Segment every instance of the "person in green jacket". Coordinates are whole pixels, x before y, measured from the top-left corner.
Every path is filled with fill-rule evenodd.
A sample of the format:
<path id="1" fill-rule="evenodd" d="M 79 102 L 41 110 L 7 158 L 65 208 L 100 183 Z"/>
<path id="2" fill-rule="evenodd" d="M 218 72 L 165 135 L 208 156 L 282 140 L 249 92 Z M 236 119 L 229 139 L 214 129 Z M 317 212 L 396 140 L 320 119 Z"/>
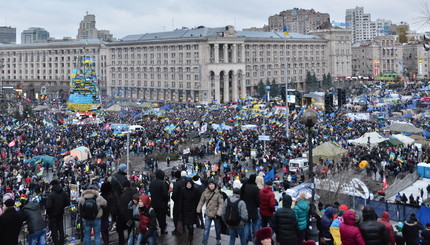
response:
<path id="1" fill-rule="evenodd" d="M 294 212 L 298 222 L 298 244 L 301 245 L 303 242 L 305 238 L 306 229 L 308 225 L 309 215 L 309 204 L 306 197 L 306 192 L 300 192 L 298 197 L 296 201 L 296 204 L 294 208 Z"/>

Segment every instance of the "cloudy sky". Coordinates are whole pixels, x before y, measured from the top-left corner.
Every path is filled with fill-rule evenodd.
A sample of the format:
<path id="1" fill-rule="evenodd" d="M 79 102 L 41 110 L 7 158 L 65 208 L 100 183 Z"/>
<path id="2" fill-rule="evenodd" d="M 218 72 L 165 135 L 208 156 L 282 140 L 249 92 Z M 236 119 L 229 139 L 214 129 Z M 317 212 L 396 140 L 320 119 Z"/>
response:
<path id="1" fill-rule="evenodd" d="M 170 31 L 174 28 L 203 26 L 214 27 L 229 25 L 234 25 L 237 30 L 250 27 L 261 27 L 268 23 L 268 17 L 284 10 L 295 8 L 315 9 L 317 11 L 330 14 L 332 21 L 344 22 L 345 10 L 358 6 L 364 8 L 364 13 L 370 13 L 373 21 L 378 18 L 392 20 L 395 24 L 404 21 L 410 24 L 412 29 L 421 32 L 430 31 L 430 24 L 423 24 L 423 17 L 428 13 L 429 3 L 422 0 L 300 0 L 293 1 L 279 0 L 161 0 L 154 1 L 142 0 L 9 0 L 1 0 L 0 5 L 0 26 L 9 26 L 17 28 L 17 41 L 20 42 L 20 32 L 31 27 L 43 27 L 50 33 L 51 37 L 60 38 L 66 36 L 75 38 L 80 22 L 87 12 L 96 16 L 96 28 L 100 30 L 110 30 L 114 37 L 121 38 L 130 34 L 140 34 L 150 32 Z"/>

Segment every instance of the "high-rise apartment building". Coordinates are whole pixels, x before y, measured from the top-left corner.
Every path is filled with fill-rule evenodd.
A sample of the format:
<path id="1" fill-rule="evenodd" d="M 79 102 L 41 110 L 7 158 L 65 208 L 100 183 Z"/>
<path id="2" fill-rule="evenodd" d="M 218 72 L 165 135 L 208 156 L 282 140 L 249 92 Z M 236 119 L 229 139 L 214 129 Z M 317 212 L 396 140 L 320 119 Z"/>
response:
<path id="1" fill-rule="evenodd" d="M 290 32 L 303 34 L 307 34 L 311 31 L 316 29 L 325 23 L 330 23 L 330 15 L 327 13 L 323 13 L 317 12 L 312 9 L 310 10 L 294 8 L 295 9 L 287 10 L 283 11 L 278 14 L 269 17 L 268 22 L 268 26 L 264 26 L 266 31 L 282 31 L 285 24 Z"/>
<path id="2" fill-rule="evenodd" d="M 38 27 L 32 27 L 27 30 L 24 30 L 21 34 L 21 43 L 23 44 L 27 44 L 39 42 L 45 42 L 49 39 L 50 35 L 45 29 Z"/>
<path id="3" fill-rule="evenodd" d="M 5 26 L 0 26 L 0 43 L 7 44 L 11 44 L 16 43 L 16 28 L 9 27 Z"/>
<path id="4" fill-rule="evenodd" d="M 86 13 L 87 14 L 81 22 L 78 31 L 77 40 L 99 39 L 101 40 L 108 41 L 112 41 L 113 39 L 113 35 L 107 30 L 97 30 L 96 25 L 95 15 Z"/>
<path id="5" fill-rule="evenodd" d="M 374 37 L 379 36 L 392 35 L 391 27 L 392 23 L 390 20 L 378 19 L 372 22 L 371 19 L 371 15 L 368 13 L 364 13 L 364 7 L 357 7 L 354 9 L 346 9 L 345 21 L 350 29 L 352 30 L 352 39 L 353 43 L 355 43 L 368 40 L 372 40 Z"/>

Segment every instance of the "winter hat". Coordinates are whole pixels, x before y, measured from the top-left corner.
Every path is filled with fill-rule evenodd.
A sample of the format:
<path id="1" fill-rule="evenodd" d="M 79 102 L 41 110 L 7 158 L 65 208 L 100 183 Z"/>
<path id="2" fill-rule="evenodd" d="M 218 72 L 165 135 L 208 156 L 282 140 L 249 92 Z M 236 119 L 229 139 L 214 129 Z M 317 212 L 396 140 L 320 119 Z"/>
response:
<path id="1" fill-rule="evenodd" d="M 272 181 L 268 180 L 270 181 L 266 181 L 265 184 L 265 185 L 272 186 L 273 185 Z"/>
<path id="2" fill-rule="evenodd" d="M 208 181 L 208 185 L 212 183 L 213 184 L 215 184 L 215 187 L 217 185 L 214 179 L 212 178 L 211 177 Z"/>
<path id="3" fill-rule="evenodd" d="M 372 220 L 376 220 L 376 214 L 374 208 L 371 206 L 367 205 L 367 207 L 366 205 L 362 211 L 363 216 L 363 220 L 365 221 Z"/>
<path id="4" fill-rule="evenodd" d="M 343 210 L 344 211 L 348 210 L 348 206 L 344 204 L 340 206 L 339 210 Z"/>
<path id="5" fill-rule="evenodd" d="M 240 188 L 234 188 L 233 190 L 233 194 L 240 194 Z"/>
<path id="6" fill-rule="evenodd" d="M 289 195 L 284 193 L 282 196 L 282 203 L 284 208 L 291 208 L 292 202 L 292 197 Z"/>
<path id="7" fill-rule="evenodd" d="M 123 163 L 121 165 L 120 163 L 118 170 L 119 168 L 119 171 L 125 172 L 127 169 L 127 165 Z"/>
<path id="8" fill-rule="evenodd" d="M 417 221 L 416 214 L 415 213 L 411 213 L 410 216 L 410 221 Z"/>
<path id="9" fill-rule="evenodd" d="M 272 229 L 269 227 L 266 227 L 262 228 L 256 231 L 256 239 L 259 241 L 266 240 L 264 239 L 272 238 Z"/>
<path id="10" fill-rule="evenodd" d="M 7 207 L 11 207 L 15 206 L 15 201 L 11 199 L 7 199 L 4 203 L 5 206 Z"/>
<path id="11" fill-rule="evenodd" d="M 87 189 L 92 190 L 98 190 L 98 188 L 94 185 L 89 185 L 87 188 Z"/>

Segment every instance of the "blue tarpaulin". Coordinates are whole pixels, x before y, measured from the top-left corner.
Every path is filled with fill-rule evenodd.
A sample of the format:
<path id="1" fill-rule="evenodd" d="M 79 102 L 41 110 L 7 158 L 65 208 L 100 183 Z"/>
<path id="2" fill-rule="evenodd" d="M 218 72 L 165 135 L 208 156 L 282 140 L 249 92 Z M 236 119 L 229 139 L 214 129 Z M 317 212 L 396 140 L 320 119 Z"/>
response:
<path id="1" fill-rule="evenodd" d="M 430 132 L 428 131 L 423 131 L 423 136 L 427 138 L 430 138 Z"/>

